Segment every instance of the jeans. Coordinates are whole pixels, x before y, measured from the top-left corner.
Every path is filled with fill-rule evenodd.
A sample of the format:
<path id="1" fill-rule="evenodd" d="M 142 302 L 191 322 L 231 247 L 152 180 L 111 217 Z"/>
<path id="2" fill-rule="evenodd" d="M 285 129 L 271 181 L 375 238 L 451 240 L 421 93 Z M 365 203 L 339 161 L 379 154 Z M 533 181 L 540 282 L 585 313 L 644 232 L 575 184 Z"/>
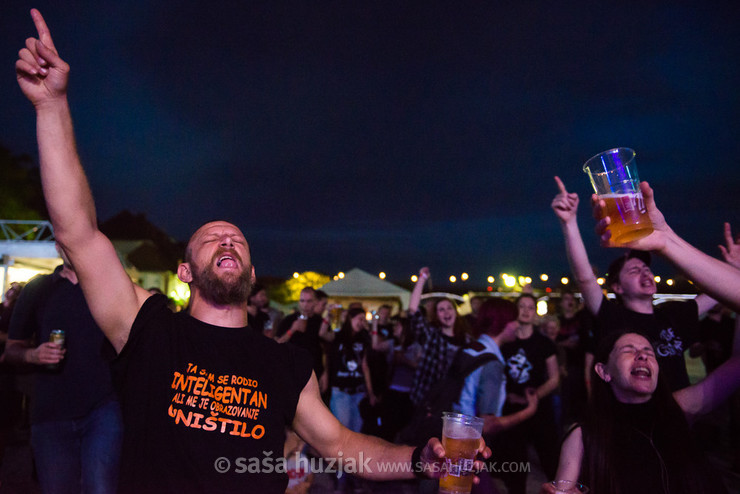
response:
<path id="1" fill-rule="evenodd" d="M 36 463 L 39 481 L 43 494 L 104 494 L 117 492 L 118 472 L 123 428 L 119 403 L 115 400 L 109 400 L 91 411 L 87 416 L 78 419 L 54 421 L 33 424 L 31 441 Z"/>
<path id="2" fill-rule="evenodd" d="M 333 414 L 339 421 L 342 425 L 355 432 L 361 431 L 363 421 L 360 412 L 359 405 L 366 394 L 360 392 L 349 394 L 333 386 L 330 404 L 330 409 Z"/>

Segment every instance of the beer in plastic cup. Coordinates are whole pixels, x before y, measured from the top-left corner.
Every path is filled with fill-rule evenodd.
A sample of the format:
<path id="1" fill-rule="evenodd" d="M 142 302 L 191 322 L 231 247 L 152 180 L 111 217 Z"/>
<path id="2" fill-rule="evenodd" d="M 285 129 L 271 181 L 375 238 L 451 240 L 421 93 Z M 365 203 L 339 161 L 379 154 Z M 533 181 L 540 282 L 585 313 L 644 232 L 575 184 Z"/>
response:
<path id="1" fill-rule="evenodd" d="M 628 148 L 616 148 L 601 153 L 591 158 L 584 164 L 583 169 L 588 175 L 595 192 L 606 205 L 606 214 L 610 217 L 611 221 L 608 228 L 611 233 L 611 240 L 616 244 L 624 244 L 644 237 L 652 233 L 653 229 L 652 223 L 648 216 L 642 194 L 640 190 L 634 151 Z"/>
<path id="2" fill-rule="evenodd" d="M 442 444 L 445 450 L 445 461 L 442 474 L 439 481 L 439 494 L 468 494 L 472 487 L 474 475 L 473 470 L 473 464 L 479 447 L 483 424 L 483 419 L 458 413 L 443 412 L 443 427 Z"/>
<path id="3" fill-rule="evenodd" d="M 330 307 L 329 312 L 330 320 L 332 327 L 336 328 L 341 326 L 341 316 L 343 309 L 342 304 L 335 304 Z"/>
<path id="4" fill-rule="evenodd" d="M 589 492 L 589 488 L 580 482 L 568 480 L 555 480 L 550 482 L 555 488 L 556 494 L 585 494 Z"/>

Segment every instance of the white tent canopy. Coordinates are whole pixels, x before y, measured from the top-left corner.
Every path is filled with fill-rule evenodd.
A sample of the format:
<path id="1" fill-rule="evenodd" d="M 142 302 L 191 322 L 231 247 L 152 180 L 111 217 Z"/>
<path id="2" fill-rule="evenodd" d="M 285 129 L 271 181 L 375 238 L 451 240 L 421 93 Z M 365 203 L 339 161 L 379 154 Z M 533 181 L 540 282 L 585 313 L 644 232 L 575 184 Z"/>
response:
<path id="1" fill-rule="evenodd" d="M 330 297 L 353 298 L 365 299 L 369 298 L 380 299 L 388 299 L 392 298 L 399 299 L 401 304 L 402 308 L 407 308 L 409 302 L 410 292 L 391 283 L 385 281 L 358 268 L 354 268 L 345 274 L 344 278 L 330 282 L 322 286 L 321 290 L 325 291 Z"/>

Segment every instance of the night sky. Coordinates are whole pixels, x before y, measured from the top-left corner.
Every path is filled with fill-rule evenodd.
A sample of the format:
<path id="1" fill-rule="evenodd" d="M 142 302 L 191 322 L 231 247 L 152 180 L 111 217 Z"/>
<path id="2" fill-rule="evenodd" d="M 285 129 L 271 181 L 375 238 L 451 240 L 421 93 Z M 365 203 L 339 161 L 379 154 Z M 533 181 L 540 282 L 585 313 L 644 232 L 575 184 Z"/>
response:
<path id="1" fill-rule="evenodd" d="M 0 143 L 16 154 L 35 153 L 35 115 L 15 82 L 14 63 L 26 37 L 36 34 L 28 10 L 37 6 L 47 20 L 60 55 L 71 65 L 70 95 L 79 147 L 102 221 L 123 209 L 142 213 L 174 237 L 185 240 L 204 221 L 221 217 L 236 222 L 249 238 L 258 275 L 290 276 L 293 271 L 315 270 L 329 274 L 356 267 L 404 280 L 427 264 L 438 280 L 467 270 L 477 280 L 506 271 L 533 276 L 568 273 L 559 225 L 549 206 L 557 190 L 551 177 L 557 173 L 581 197 L 580 222 L 593 261 L 603 271 L 616 252 L 598 248 L 587 203 L 590 186 L 580 167 L 591 155 L 616 146 L 634 147 L 642 179 L 650 181 L 670 225 L 689 241 L 717 256 L 723 220 L 740 229 L 740 69 L 740 10 L 735 2 L 388 2 L 114 1 L 12 1 L 4 3 L 0 27 Z"/>

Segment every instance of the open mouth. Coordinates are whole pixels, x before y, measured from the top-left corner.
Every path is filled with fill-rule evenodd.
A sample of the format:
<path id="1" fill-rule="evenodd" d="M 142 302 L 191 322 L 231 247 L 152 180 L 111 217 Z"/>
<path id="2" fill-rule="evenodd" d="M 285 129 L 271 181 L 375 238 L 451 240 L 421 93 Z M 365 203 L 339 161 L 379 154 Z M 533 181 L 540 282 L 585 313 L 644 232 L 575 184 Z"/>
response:
<path id="1" fill-rule="evenodd" d="M 231 268 L 236 268 L 237 266 L 237 262 L 234 257 L 233 257 L 229 255 L 225 255 L 221 257 L 220 257 L 216 263 L 218 267 Z"/>
<path id="2" fill-rule="evenodd" d="M 650 368 L 643 366 L 639 366 L 634 368 L 631 370 L 631 375 L 640 378 L 649 378 L 652 376 L 652 372 Z"/>

